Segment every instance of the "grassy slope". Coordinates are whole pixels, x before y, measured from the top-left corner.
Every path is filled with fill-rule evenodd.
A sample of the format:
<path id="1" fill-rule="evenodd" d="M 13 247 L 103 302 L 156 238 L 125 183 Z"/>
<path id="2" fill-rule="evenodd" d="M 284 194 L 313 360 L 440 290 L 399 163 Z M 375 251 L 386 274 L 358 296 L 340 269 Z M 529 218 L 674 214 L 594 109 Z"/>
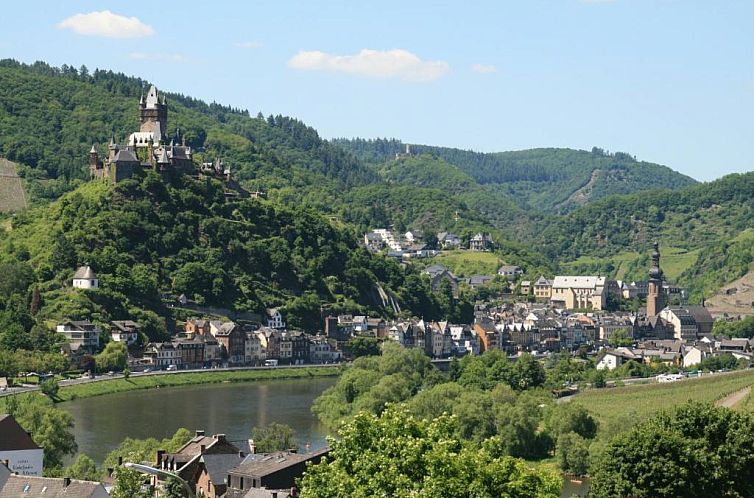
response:
<path id="1" fill-rule="evenodd" d="M 26 196 L 21 178 L 17 176 L 17 172 L 16 165 L 10 161 L 0 158 L 0 213 L 5 213 L 19 211 L 27 206 Z"/>
<path id="2" fill-rule="evenodd" d="M 600 424 L 600 433 L 603 437 L 610 436 L 622 431 L 658 412 L 689 401 L 713 402 L 745 387 L 754 385 L 754 369 L 739 372 L 671 383 L 631 386 L 614 388 L 589 390 L 577 395 L 573 401 L 583 405 L 595 415 Z"/>
<path id="3" fill-rule="evenodd" d="M 488 252 L 477 252 L 471 251 L 458 250 L 454 251 L 445 251 L 436 257 L 426 261 L 432 264 L 439 264 L 446 267 L 457 276 L 464 277 L 468 277 L 472 275 L 490 275 L 494 276 L 502 262 L 498 255 Z"/>

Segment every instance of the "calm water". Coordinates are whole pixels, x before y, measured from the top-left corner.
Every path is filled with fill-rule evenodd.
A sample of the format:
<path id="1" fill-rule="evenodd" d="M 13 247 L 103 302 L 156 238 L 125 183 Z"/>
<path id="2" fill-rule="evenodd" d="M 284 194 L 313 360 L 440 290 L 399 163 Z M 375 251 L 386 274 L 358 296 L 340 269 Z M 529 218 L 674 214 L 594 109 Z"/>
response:
<path id="1" fill-rule="evenodd" d="M 274 421 L 294 427 L 301 448 L 310 443 L 313 449 L 325 445 L 325 430 L 310 411 L 314 399 L 336 382 L 336 378 L 316 378 L 266 381 L 230 384 L 213 384 L 157 389 L 114 394 L 71 401 L 59 406 L 73 415 L 75 422 L 74 434 L 80 451 L 89 455 L 98 463 L 126 437 L 142 439 L 152 437 L 160 439 L 171 436 L 179 428 L 184 427 L 190 430 L 203 429 L 209 434 L 225 433 L 230 440 L 248 439 L 252 427 L 266 425 Z"/>
<path id="2" fill-rule="evenodd" d="M 73 415 L 76 423 L 74 433 L 80 452 L 88 454 L 100 465 L 108 452 L 115 448 L 127 437 L 142 439 L 152 437 L 160 439 L 172 436 L 178 428 L 184 427 L 190 430 L 203 429 L 209 434 L 225 433 L 230 440 L 248 439 L 252 427 L 266 425 L 273 421 L 294 427 L 300 447 L 310 444 L 314 450 L 325 445 L 326 431 L 310 410 L 313 401 L 326 389 L 335 383 L 335 377 L 265 381 L 231 384 L 214 384 L 135 391 L 76 400 L 59 405 Z M 565 481 L 562 497 L 583 496 L 588 488 L 588 484 Z"/>

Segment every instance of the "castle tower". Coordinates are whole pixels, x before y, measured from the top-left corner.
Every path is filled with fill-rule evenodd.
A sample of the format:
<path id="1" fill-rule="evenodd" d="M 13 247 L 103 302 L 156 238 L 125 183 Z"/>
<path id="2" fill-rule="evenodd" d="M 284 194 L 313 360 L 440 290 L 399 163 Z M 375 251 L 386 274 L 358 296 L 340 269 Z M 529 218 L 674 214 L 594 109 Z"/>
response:
<path id="1" fill-rule="evenodd" d="M 651 317 L 656 315 L 666 306 L 665 297 L 663 290 L 663 272 L 660 266 L 660 260 L 659 245 L 656 241 L 653 246 L 654 248 L 652 255 L 652 266 L 649 272 L 649 277 L 647 299 L 647 316 Z"/>
<path id="2" fill-rule="evenodd" d="M 153 134 L 153 139 L 155 143 L 159 143 L 163 141 L 167 133 L 167 103 L 165 98 L 160 102 L 158 91 L 153 84 L 147 94 L 146 99 L 142 96 L 139 103 L 140 121 L 140 132 L 149 132 Z"/>

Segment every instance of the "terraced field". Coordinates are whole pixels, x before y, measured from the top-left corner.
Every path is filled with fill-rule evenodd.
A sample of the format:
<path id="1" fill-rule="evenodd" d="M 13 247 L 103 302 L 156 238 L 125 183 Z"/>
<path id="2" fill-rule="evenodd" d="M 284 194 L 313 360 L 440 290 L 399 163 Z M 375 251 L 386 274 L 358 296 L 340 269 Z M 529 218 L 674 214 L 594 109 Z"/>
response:
<path id="1" fill-rule="evenodd" d="M 637 423 L 660 411 L 669 409 L 689 401 L 712 402 L 719 400 L 733 393 L 754 385 L 754 368 L 744 371 L 722 374 L 717 374 L 706 377 L 675 382 L 589 390 L 575 396 L 572 402 L 580 403 L 593 413 L 600 423 L 600 437 L 608 437 L 627 430 Z"/>
<path id="2" fill-rule="evenodd" d="M 0 158 L 0 213 L 5 213 L 18 211 L 25 208 L 27 205 L 26 195 L 23 186 L 22 179 L 18 177 L 15 163 L 4 159 Z"/>

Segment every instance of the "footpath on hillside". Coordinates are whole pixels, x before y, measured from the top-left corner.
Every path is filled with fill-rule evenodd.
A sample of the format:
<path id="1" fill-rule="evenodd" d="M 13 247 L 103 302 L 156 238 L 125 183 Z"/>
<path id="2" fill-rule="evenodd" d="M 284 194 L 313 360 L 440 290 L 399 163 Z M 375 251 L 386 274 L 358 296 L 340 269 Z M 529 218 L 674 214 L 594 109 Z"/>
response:
<path id="1" fill-rule="evenodd" d="M 728 408 L 732 408 L 736 406 L 741 402 L 747 398 L 751 392 L 752 388 L 751 386 L 745 388 L 731 394 L 726 397 L 719 400 L 716 403 L 717 406 Z"/>

